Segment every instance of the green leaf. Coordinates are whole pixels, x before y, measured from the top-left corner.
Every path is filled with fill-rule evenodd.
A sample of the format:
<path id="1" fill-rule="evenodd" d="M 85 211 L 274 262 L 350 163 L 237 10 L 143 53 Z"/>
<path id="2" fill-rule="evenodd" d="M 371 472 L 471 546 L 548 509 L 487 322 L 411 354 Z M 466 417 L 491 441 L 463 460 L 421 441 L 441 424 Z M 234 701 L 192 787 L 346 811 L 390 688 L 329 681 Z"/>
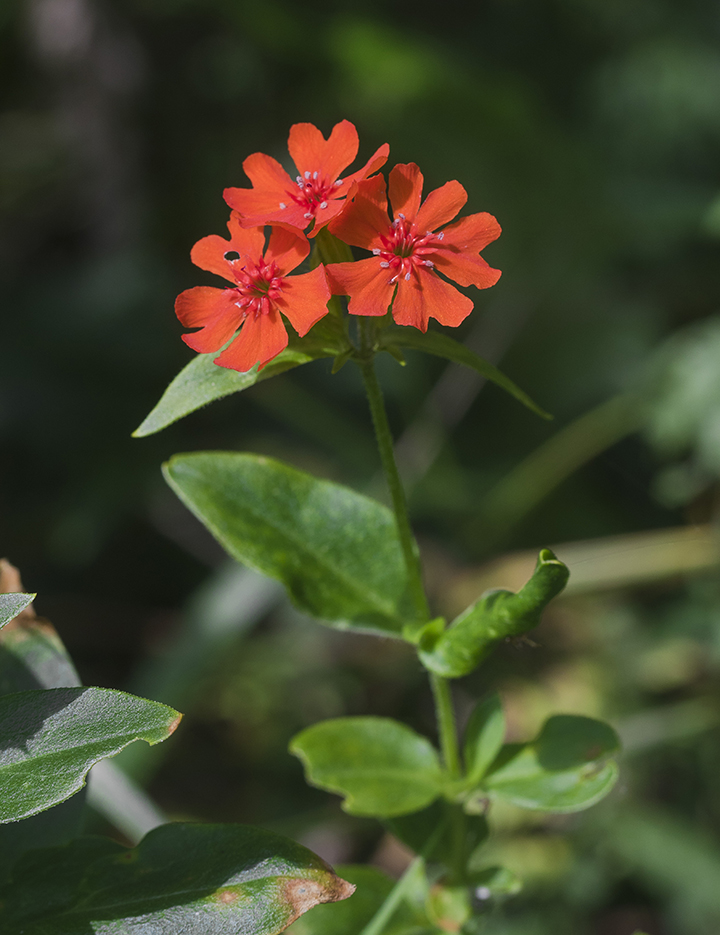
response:
<path id="1" fill-rule="evenodd" d="M 491 794 L 526 808 L 556 812 L 572 812 L 586 808 L 603 798 L 615 784 L 618 774 L 617 764 L 609 757 L 620 749 L 619 740 L 614 730 L 606 723 L 586 717 L 570 715 L 555 715 L 547 721 L 537 739 L 531 743 L 520 745 L 506 745 L 481 784 Z"/>
<path id="2" fill-rule="evenodd" d="M 403 602 L 406 586 L 406 572 L 393 515 L 386 507 L 341 485 L 318 479 L 272 459 L 251 454 L 202 452 L 175 456 L 164 466 L 165 477 L 174 491 L 236 560 L 283 583 L 296 607 L 337 627 L 357 629 L 400 637 L 403 624 Z"/>
<path id="3" fill-rule="evenodd" d="M 457 678 L 469 674 L 480 664 L 498 643 L 507 638 L 519 636 L 539 624 L 544 607 L 564 588 L 569 576 L 568 568 L 548 549 L 542 549 L 533 576 L 517 594 L 501 589 L 489 591 L 453 621 L 448 629 L 437 633 L 423 631 L 418 651 L 421 661 L 428 669 L 446 678 Z"/>
<path id="4" fill-rule="evenodd" d="M 132 437 L 145 437 L 161 430 L 178 420 L 215 400 L 246 389 L 260 382 L 294 368 L 321 358 L 335 356 L 345 348 L 331 345 L 306 341 L 295 346 L 286 348 L 260 371 L 256 367 L 244 373 L 218 366 L 214 362 L 219 352 L 198 355 L 171 381 L 160 400 L 134 433 Z"/>
<path id="5" fill-rule="evenodd" d="M 443 791 L 444 777 L 436 751 L 430 742 L 405 725 L 388 718 L 374 717 L 349 717 L 330 720 L 309 727 L 296 736 L 290 744 L 290 752 L 299 757 L 305 766 L 307 780 L 310 784 L 345 796 L 344 810 L 355 815 L 390 817 L 420 810 L 436 799 Z"/>
<path id="6" fill-rule="evenodd" d="M 391 352 L 391 348 L 404 347 L 422 351 L 466 366 L 474 370 L 503 389 L 542 418 L 549 419 L 553 417 L 541 408 L 509 378 L 503 374 L 500 370 L 459 342 L 440 332 L 428 330 L 425 334 L 412 327 L 388 328 L 380 337 L 380 348 Z"/>
<path id="7" fill-rule="evenodd" d="M 21 593 L 2 593 L 0 596 L 0 629 L 8 623 L 32 603 L 36 596 L 35 594 Z"/>
<path id="8" fill-rule="evenodd" d="M 169 707 L 114 690 L 94 688 L 60 688 L 16 693 L 0 697 L 0 823 L 26 818 L 65 800 L 83 786 L 86 773 L 99 760 L 113 755 L 135 740 L 141 739 L 153 744 L 166 739 L 179 723 L 180 715 Z"/>
<path id="9" fill-rule="evenodd" d="M 7 628 L 0 633 L 0 695 L 43 688 L 76 687 L 80 685 L 80 679 L 57 633 L 49 623 L 24 614 L 15 626 Z M 22 852 L 28 849 L 64 843 L 79 833 L 83 819 L 86 788 L 81 790 L 70 799 L 29 818 L 0 824 L 0 880 L 4 879 L 12 864 Z"/>
<path id="10" fill-rule="evenodd" d="M 175 824 L 167 824 L 149 833 L 137 847 L 129 850 L 105 838 L 81 838 L 66 846 L 28 852 L 16 865 L 12 881 L 0 890 L 0 929 L 4 935 L 196 935 L 276 935 L 302 913 L 319 903 L 347 898 L 354 888 L 334 874 L 322 860 L 297 843 L 262 829 L 237 825 Z"/>
<path id="11" fill-rule="evenodd" d="M 466 728 L 464 742 L 464 759 L 466 771 L 469 780 L 477 784 L 496 757 L 502 746 L 506 727 L 500 697 L 495 693 L 475 707 Z"/>

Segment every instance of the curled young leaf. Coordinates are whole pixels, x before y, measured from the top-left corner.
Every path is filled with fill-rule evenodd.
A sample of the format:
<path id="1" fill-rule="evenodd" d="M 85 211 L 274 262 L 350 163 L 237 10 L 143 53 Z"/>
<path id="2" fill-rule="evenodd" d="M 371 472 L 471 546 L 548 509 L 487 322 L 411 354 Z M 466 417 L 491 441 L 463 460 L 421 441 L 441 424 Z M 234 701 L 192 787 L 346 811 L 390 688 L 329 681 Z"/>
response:
<path id="1" fill-rule="evenodd" d="M 495 590 L 484 595 L 453 621 L 449 628 L 441 633 L 433 640 L 421 639 L 418 651 L 421 660 L 428 669 L 446 678 L 458 678 L 471 673 L 501 640 L 523 634 L 536 626 L 546 605 L 564 588 L 569 576 L 568 568 L 548 549 L 542 549 L 533 575 L 517 594 L 506 590 Z"/>

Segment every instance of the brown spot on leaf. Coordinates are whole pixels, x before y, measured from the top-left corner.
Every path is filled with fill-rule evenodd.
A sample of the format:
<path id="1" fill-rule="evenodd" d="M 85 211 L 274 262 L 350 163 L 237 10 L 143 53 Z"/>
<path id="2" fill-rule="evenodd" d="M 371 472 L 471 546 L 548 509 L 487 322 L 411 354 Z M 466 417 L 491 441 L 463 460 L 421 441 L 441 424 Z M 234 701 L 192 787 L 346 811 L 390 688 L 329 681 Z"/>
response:
<path id="1" fill-rule="evenodd" d="M 0 561 L 0 593 L 7 594 L 24 592 L 19 570 L 3 557 Z M 37 618 L 32 603 L 2 629 L 6 632 L 27 626 L 38 619 Z"/>
<path id="2" fill-rule="evenodd" d="M 216 900 L 224 906 L 231 906 L 238 902 L 241 898 L 240 893 L 230 889 L 223 889 L 216 894 Z"/>
<path id="3" fill-rule="evenodd" d="M 327 873 L 322 883 L 312 879 L 304 878 L 293 878 L 286 881 L 283 894 L 292 909 L 292 916 L 287 924 L 293 922 L 301 915 L 318 904 L 323 903 L 340 901 L 349 897 L 355 892 L 356 887 L 333 873 Z"/>
<path id="4" fill-rule="evenodd" d="M 169 724 L 168 729 L 168 733 L 171 734 L 176 730 L 181 721 L 183 716 L 182 714 L 178 714 L 178 716 Z"/>

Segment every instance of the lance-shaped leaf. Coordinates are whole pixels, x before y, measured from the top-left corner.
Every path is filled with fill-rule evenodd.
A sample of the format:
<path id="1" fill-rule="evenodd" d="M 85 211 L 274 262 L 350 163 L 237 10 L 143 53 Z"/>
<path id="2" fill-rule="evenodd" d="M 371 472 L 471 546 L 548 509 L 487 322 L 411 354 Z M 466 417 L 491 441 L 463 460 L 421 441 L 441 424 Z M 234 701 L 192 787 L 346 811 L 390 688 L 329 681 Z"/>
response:
<path id="1" fill-rule="evenodd" d="M 23 593 L 2 593 L 0 596 L 0 629 L 8 623 L 30 605 L 36 596 L 35 594 Z"/>
<path id="2" fill-rule="evenodd" d="M 371 717 L 347 717 L 325 721 L 307 728 L 295 737 L 290 744 L 290 752 L 299 757 L 305 766 L 307 779 L 310 784 L 345 796 L 343 807 L 349 814 L 382 817 L 398 816 L 423 809 L 441 795 L 445 781 L 437 753 L 429 741 L 406 726 L 389 718 Z"/>
<path id="3" fill-rule="evenodd" d="M 611 757 L 619 751 L 620 745 L 616 732 L 607 723 L 581 716 L 557 715 L 548 719 L 536 740 L 528 744 L 506 745 L 482 782 L 482 789 L 491 795 L 504 799 L 525 808 L 556 812 L 572 812 L 586 808 L 603 798 L 615 784 L 618 774 L 617 764 Z"/>
<path id="4" fill-rule="evenodd" d="M 538 625 L 544 607 L 565 587 L 569 574 L 567 567 L 548 549 L 542 549 L 533 576 L 517 594 L 506 590 L 494 590 L 484 595 L 453 621 L 449 628 L 441 633 L 429 627 L 418 635 L 420 659 L 428 669 L 446 678 L 462 677 L 472 672 L 499 642 L 509 637 L 519 636 Z"/>
<path id="5" fill-rule="evenodd" d="M 114 755 L 134 740 L 144 740 L 152 744 L 165 740 L 177 726 L 181 716 L 169 707 L 115 690 L 95 688 L 59 688 L 14 693 L 0 697 L 0 823 L 26 818 L 65 800 L 83 786 L 86 774 L 94 764 L 105 757 Z"/>
<path id="6" fill-rule="evenodd" d="M 509 378 L 497 368 L 462 344 L 447 335 L 440 332 L 428 330 L 425 334 L 414 328 L 405 327 L 401 328 L 387 328 L 380 337 L 380 348 L 390 351 L 394 348 L 405 347 L 425 352 L 469 367 L 507 392 L 542 418 L 549 419 L 553 417 L 540 407 Z"/>
<path id="7" fill-rule="evenodd" d="M 163 468 L 169 485 L 233 557 L 261 573 L 280 580 L 299 609 L 341 628 L 350 627 L 399 637 L 402 628 L 406 573 L 393 514 L 382 505 L 343 486 L 316 478 L 272 459 L 251 454 L 204 452 L 174 456 Z"/>
<path id="8" fill-rule="evenodd" d="M 129 850 L 105 838 L 80 838 L 66 846 L 30 851 L 16 865 L 12 881 L 0 890 L 0 930 L 5 935 L 218 935 L 275 935 L 317 903 L 346 899 L 355 888 L 334 874 L 327 864 L 303 846 L 273 833 L 244 825 L 167 824 L 149 833 L 136 848 Z"/>
<path id="9" fill-rule="evenodd" d="M 234 393 L 242 391 L 256 384 L 294 368 L 321 358 L 334 357 L 344 352 L 349 346 L 343 328 L 342 321 L 336 316 L 327 316 L 302 339 L 295 337 L 291 338 L 289 346 L 272 360 L 260 371 L 257 366 L 246 372 L 240 372 L 214 364 L 219 352 L 198 355 L 171 381 L 158 403 L 132 435 L 135 437 L 144 437 L 157 432 L 207 404 Z"/>

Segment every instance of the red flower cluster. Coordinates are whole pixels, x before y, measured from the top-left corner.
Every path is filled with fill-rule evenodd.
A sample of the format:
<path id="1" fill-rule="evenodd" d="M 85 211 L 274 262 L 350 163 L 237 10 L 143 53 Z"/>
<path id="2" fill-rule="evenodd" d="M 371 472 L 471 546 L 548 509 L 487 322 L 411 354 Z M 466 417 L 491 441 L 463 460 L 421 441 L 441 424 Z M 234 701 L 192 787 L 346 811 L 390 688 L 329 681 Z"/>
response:
<path id="1" fill-rule="evenodd" d="M 258 152 L 242 164 L 253 185 L 252 189 L 230 188 L 223 194 L 233 210 L 228 224 L 230 240 L 214 235 L 201 239 L 191 250 L 191 260 L 200 268 L 218 274 L 231 283 L 230 288 L 197 287 L 184 291 L 176 300 L 176 314 L 184 325 L 201 329 L 182 337 L 191 348 L 204 353 L 222 351 L 214 363 L 240 371 L 264 366 L 289 344 L 282 314 L 302 337 L 326 312 L 330 293 L 350 296 L 348 311 L 355 315 L 383 316 L 391 304 L 395 322 L 425 330 L 431 317 L 446 325 L 457 325 L 471 312 L 474 303 L 437 275 L 438 271 L 462 286 L 490 287 L 501 276 L 478 255 L 481 249 L 500 235 L 500 227 L 492 216 L 482 212 L 448 225 L 468 199 L 465 190 L 455 180 L 430 193 L 421 206 L 423 177 L 416 165 L 397 165 L 389 175 L 389 194 L 394 220 L 389 218 L 384 177 L 373 174 L 388 160 L 388 144 L 381 146 L 362 169 L 340 179 L 341 172 L 356 158 L 359 144 L 355 127 L 345 120 L 335 126 L 328 141 L 311 123 L 292 126 L 287 147 L 298 171 L 295 183 L 275 159 Z M 341 241 L 373 252 L 367 260 L 319 266 L 305 274 L 288 276 L 308 255 L 311 246 L 303 231 L 312 223 L 311 238 L 325 225 Z M 272 227 L 266 248 L 264 226 Z"/>

